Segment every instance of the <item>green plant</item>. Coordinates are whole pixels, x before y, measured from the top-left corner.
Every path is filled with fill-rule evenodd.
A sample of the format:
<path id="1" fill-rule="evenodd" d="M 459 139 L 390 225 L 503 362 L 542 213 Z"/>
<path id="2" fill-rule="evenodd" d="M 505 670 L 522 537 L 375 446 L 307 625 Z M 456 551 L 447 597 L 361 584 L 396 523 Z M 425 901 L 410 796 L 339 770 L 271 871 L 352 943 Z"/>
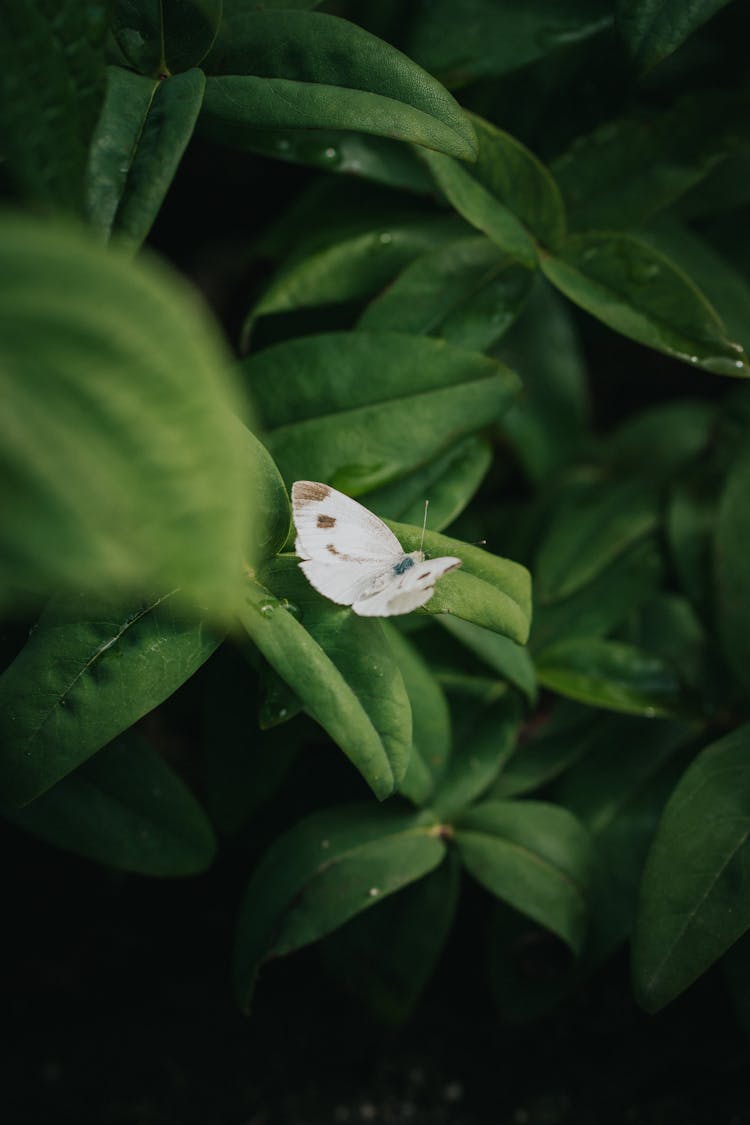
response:
<path id="1" fill-rule="evenodd" d="M 381 4 L 257 4 L 242 0 L 121 0 L 113 5 L 11 1 L 0 16 L 6 209 L 0 221 L 0 349 L 3 361 L 0 602 L 10 622 L 41 615 L 24 645 L 9 646 L 0 686 L 0 783 L 5 817 L 53 843 L 117 868 L 157 876 L 199 873 L 213 861 L 217 831 L 253 868 L 236 932 L 235 977 L 239 1002 L 248 1005 L 261 964 L 321 938 L 352 989 L 389 1020 L 408 1015 L 436 964 L 456 912 L 460 869 L 490 892 L 492 975 L 503 1011 L 526 1019 L 568 993 L 632 936 L 635 996 L 654 1011 L 688 987 L 747 930 L 750 569 L 747 253 L 747 83 L 722 69 L 728 38 L 720 19 L 698 30 L 722 5 L 589 0 L 561 6 L 442 0 L 410 6 L 410 19 Z M 141 252 L 195 129 L 201 142 L 316 168 L 289 209 L 272 208 L 245 258 L 272 271 L 245 312 L 242 358 L 232 359 L 219 327 L 177 273 Z M 313 592 L 293 557 L 288 488 L 296 478 L 328 481 L 387 520 L 407 551 L 419 547 L 422 502 L 431 501 L 426 553 L 458 555 L 463 567 L 442 580 L 424 611 L 388 622 L 361 618 Z M 537 927 L 561 940 L 570 953 L 556 979 L 531 989 L 513 969 L 515 939 Z M 170 766 L 164 750 L 183 705 L 200 723 Z M 600 94 L 595 108 L 580 80 L 584 72 Z M 627 388 L 634 365 L 650 376 Z"/>

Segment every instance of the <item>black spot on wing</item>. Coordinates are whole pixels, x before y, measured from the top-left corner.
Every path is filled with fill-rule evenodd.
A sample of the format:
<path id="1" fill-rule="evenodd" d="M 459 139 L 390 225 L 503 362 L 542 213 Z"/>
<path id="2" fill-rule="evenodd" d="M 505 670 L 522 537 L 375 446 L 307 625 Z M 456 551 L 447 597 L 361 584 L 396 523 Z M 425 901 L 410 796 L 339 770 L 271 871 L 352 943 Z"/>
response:
<path id="1" fill-rule="evenodd" d="M 325 514 L 320 514 L 317 518 L 317 527 L 324 529 L 331 528 L 336 525 L 336 518 Z"/>

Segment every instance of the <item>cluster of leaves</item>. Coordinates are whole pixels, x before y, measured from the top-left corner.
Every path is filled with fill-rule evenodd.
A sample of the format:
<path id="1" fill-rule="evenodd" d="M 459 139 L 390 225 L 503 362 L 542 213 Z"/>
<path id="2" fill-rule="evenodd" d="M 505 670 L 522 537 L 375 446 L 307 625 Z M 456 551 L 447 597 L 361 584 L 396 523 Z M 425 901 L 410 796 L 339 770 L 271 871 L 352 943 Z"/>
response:
<path id="1" fill-rule="evenodd" d="M 39 621 L 0 679 L 1 797 L 7 819 L 59 845 L 119 868 L 160 876 L 199 872 L 213 860 L 217 829 L 256 860 L 238 923 L 235 965 L 238 999 L 248 1005 L 261 964 L 332 933 L 322 950 L 349 986 L 389 1019 L 408 1013 L 435 966 L 456 913 L 461 868 L 491 894 L 493 979 L 502 1010 L 525 1019 L 567 992 L 632 936 L 635 993 L 652 1010 L 684 990 L 747 930 L 750 572 L 747 568 L 750 394 L 716 376 L 750 376 L 750 288 L 742 275 L 742 245 L 725 244 L 750 202 L 735 180 L 747 161 L 747 86 L 715 79 L 711 26 L 688 39 L 723 4 L 588 0 L 565 4 L 438 0 L 395 14 L 388 5 L 255 4 L 245 0 L 121 0 L 113 6 L 17 2 L 1 15 L 8 192 L 25 205 L 75 216 L 84 228 L 8 210 L 0 223 L 4 427 L 1 601 L 7 612 L 49 597 Z M 195 127 L 210 141 L 324 170 L 254 244 L 273 276 L 246 311 L 243 360 L 231 361 L 216 326 L 178 278 L 136 252 L 148 234 Z M 298 477 L 330 482 L 386 519 L 408 551 L 419 546 L 422 501 L 431 501 L 425 552 L 462 558 L 422 612 L 390 623 L 360 618 L 314 593 L 292 556 L 288 487 Z M 607 401 L 607 372 L 585 362 L 578 331 L 595 334 L 578 309 L 603 324 L 610 353 L 684 374 L 687 393 L 640 409 L 602 433 L 590 408 Z M 202 804 L 165 759 L 157 725 L 130 729 L 202 669 L 189 687 L 204 718 Z M 518 970 L 518 952 L 542 934 L 571 951 L 560 973 L 540 984 Z M 363 799 L 356 773 L 317 751 L 323 730 L 383 803 Z M 606 73 L 594 118 L 581 73 Z M 686 72 L 677 64 L 701 36 L 708 49 Z M 258 843 L 252 825 L 261 804 L 274 824 Z M 550 104 L 568 97 L 569 113 L 546 123 Z M 32 59 L 38 78 L 32 103 L 23 88 Z"/>

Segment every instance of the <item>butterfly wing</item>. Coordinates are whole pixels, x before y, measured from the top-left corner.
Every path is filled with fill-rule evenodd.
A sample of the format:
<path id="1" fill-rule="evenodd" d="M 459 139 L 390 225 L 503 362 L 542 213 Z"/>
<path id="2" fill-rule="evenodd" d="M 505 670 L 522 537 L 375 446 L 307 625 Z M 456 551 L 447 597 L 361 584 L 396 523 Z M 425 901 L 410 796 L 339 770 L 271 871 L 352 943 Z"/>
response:
<path id="1" fill-rule="evenodd" d="M 383 562 L 372 563 L 332 560 L 307 559 L 300 562 L 300 567 L 310 583 L 317 591 L 338 605 L 351 605 L 381 583 L 384 576 Z M 391 568 L 389 564 L 385 575 L 391 575 Z"/>
<path id="2" fill-rule="evenodd" d="M 386 570 L 403 556 L 403 551 L 396 537 L 379 518 L 351 498 L 325 484 L 308 481 L 296 481 L 292 487 L 293 518 L 297 534 L 295 550 L 300 558 L 340 566 L 345 563 L 379 564 L 379 570 Z"/>
<path id="3" fill-rule="evenodd" d="M 311 585 L 319 592 L 337 604 L 350 605 L 369 590 L 380 587 L 396 562 L 403 557 L 403 551 L 396 537 L 381 520 L 357 502 L 327 485 L 309 481 L 296 481 L 292 487 L 293 517 L 297 535 L 294 549 L 301 560 L 300 565 Z"/>
<path id="4" fill-rule="evenodd" d="M 437 580 L 445 574 L 461 565 L 461 560 L 454 557 L 442 557 L 417 563 L 400 575 L 392 574 L 383 586 L 370 593 L 365 592 L 352 605 L 354 612 L 361 616 L 373 616 L 382 617 L 405 614 L 425 604 L 432 596 Z"/>

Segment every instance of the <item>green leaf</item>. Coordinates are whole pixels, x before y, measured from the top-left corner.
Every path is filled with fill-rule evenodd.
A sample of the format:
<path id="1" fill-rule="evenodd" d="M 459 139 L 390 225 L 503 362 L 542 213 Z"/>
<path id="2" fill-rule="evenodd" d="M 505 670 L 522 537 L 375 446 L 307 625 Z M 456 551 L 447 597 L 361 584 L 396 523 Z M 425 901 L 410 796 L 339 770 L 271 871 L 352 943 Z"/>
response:
<path id="1" fill-rule="evenodd" d="M 138 75 L 119 67 L 109 67 L 107 96 L 92 140 L 87 179 L 87 214 L 92 227 L 106 240 L 116 234 L 119 240 L 135 250 L 147 236 L 162 204 L 192 133 L 202 102 L 206 79 L 197 68 L 163 80 Z"/>
<path id="2" fill-rule="evenodd" d="M 747 352 L 750 347 L 750 325 L 747 310 L 750 299 L 750 284 L 745 275 L 733 267 L 729 260 L 696 233 L 670 216 L 664 216 L 639 231 L 639 237 L 652 244 L 694 280 L 719 314 L 726 326 L 731 338 L 739 342 Z"/>
<path id="3" fill-rule="evenodd" d="M 455 852 L 448 852 L 442 864 L 425 877 L 381 902 L 375 910 L 355 917 L 328 938 L 321 947 L 324 960 L 336 982 L 369 1008 L 381 1021 L 392 1025 L 402 1023 L 413 1011 L 440 958 L 456 912 L 460 882 L 460 870 Z"/>
<path id="4" fill-rule="evenodd" d="M 608 462 L 617 472 L 642 476 L 656 484 L 666 483 L 688 464 L 709 442 L 715 425 L 717 411 L 713 403 L 698 399 L 677 399 L 647 407 L 627 420 L 608 436 L 604 452 Z"/>
<path id="5" fill-rule="evenodd" d="M 562 699 L 556 700 L 551 713 L 542 713 L 530 719 L 512 755 L 504 766 L 489 792 L 492 798 L 508 798 L 530 793 L 557 778 L 590 752 L 599 742 L 601 730 L 611 719 L 589 708 Z"/>
<path id="6" fill-rule="evenodd" d="M 611 5 L 600 0 L 567 0 L 563 5 L 556 0 L 517 0 L 499 5 L 493 0 L 462 0 L 461 5 L 452 0 L 433 0 L 429 5 L 422 3 L 409 31 L 406 50 L 420 63 L 452 86 L 464 85 L 476 78 L 504 74 L 573 44 L 585 41 L 612 25 Z"/>
<path id="7" fill-rule="evenodd" d="M 423 254 L 406 267 L 390 286 L 370 303 L 360 318 L 358 327 L 369 330 L 386 330 L 441 336 L 455 345 L 478 351 L 487 350 L 505 333 L 521 311 L 529 292 L 532 280 L 529 271 L 516 265 L 488 239 L 474 237 L 456 240 Z"/>
<path id="8" fill-rule="evenodd" d="M 460 732 L 454 752 L 430 802 L 430 807 L 443 822 L 454 821 L 488 789 L 514 750 L 522 715 L 522 709 L 517 699 L 509 694 L 489 706 L 481 707 Z"/>
<path id="9" fill-rule="evenodd" d="M 393 333 L 342 332 L 295 339 L 278 344 L 250 357 L 244 366 L 267 430 L 266 442 L 288 484 L 297 479 L 317 479 L 356 496 L 406 475 L 454 445 L 457 440 L 498 418 L 520 386 L 514 373 L 493 360 L 430 338 Z"/>
<path id="10" fill-rule="evenodd" d="M 655 534 L 638 540 L 620 554 L 588 583 L 569 596 L 552 604 L 535 604 L 533 626 L 529 643 L 533 653 L 541 652 L 558 641 L 589 637 L 603 636 L 622 623 L 632 611 L 636 610 L 654 593 L 663 576 L 664 566 L 660 547 Z"/>
<path id="11" fill-rule="evenodd" d="M 0 788 L 4 803 L 23 804 L 37 797 L 168 697 L 206 661 L 220 642 L 220 636 L 206 629 L 204 622 L 184 616 L 173 593 L 133 606 L 83 595 L 52 601 L 18 656 L 0 677 L 0 739 L 4 749 L 0 764 Z"/>
<path id="12" fill-rule="evenodd" d="M 454 239 L 457 232 L 457 219 L 445 216 L 409 216 L 353 234 L 314 250 L 303 257 L 296 253 L 291 261 L 284 264 L 248 315 L 243 328 L 243 339 L 247 343 L 254 322 L 261 316 L 340 302 L 350 302 L 370 297 L 394 278 L 402 267 L 427 250 Z"/>
<path id="13" fill-rule="evenodd" d="M 474 877 L 493 894 L 562 938 L 576 954 L 580 951 L 586 930 L 587 897 L 592 858 L 588 834 L 572 814 L 560 807 L 542 802 L 493 800 L 485 802 L 466 813 L 456 828 L 455 837 L 463 863 Z"/>
<path id="14" fill-rule="evenodd" d="M 714 548 L 715 599 L 718 630 L 724 654 L 730 667 L 745 690 L 750 686 L 750 575 L 748 571 L 748 553 L 750 549 L 750 512 L 748 508 L 748 490 L 750 486 L 750 452 L 746 447 L 740 454 L 730 471 L 720 497 L 715 529 Z"/>
<path id="15" fill-rule="evenodd" d="M 273 591 L 250 578 L 247 582 L 245 603 L 239 614 L 241 623 L 266 660 L 290 686 L 310 716 L 319 723 L 355 765 L 380 800 L 390 795 L 406 770 L 412 741 L 410 705 L 402 679 L 378 620 L 357 617 L 347 608 L 337 606 L 323 598 L 310 587 L 292 557 L 282 557 L 263 572 L 263 580 L 273 584 Z"/>
<path id="16" fill-rule="evenodd" d="M 251 516 L 245 556 L 246 560 L 261 562 L 272 557 L 282 550 L 288 539 L 292 523 L 290 500 L 278 469 L 268 451 L 254 435 L 238 422 L 235 427 L 247 480 L 252 481 L 254 508 Z"/>
<path id="17" fill-rule="evenodd" d="M 744 139 L 747 110 L 746 97 L 721 92 L 702 91 L 684 96 L 665 110 L 655 112 L 653 106 L 601 125 L 586 137 L 577 137 L 570 149 L 553 163 L 552 170 L 567 203 L 570 226 L 574 229 L 625 229 L 642 223 L 668 206 L 699 182 Z"/>
<path id="18" fill-rule="evenodd" d="M 222 0 L 116 0 L 112 24 L 114 34 L 120 49 L 136 70 L 152 77 L 166 76 L 197 66 L 210 50 L 222 17 Z"/>
<path id="19" fill-rule="evenodd" d="M 181 281 L 152 264 L 133 263 L 89 241 L 80 233 L 8 212 L 0 218 L 0 396 L 5 404 L 0 429 L 0 507 L 4 513 L 0 538 L 0 604 L 18 600 L 19 587 L 46 593 L 57 587 L 168 589 L 178 586 L 216 613 L 229 610 L 240 583 L 239 564 L 252 503 L 252 480 L 245 480 L 232 411 L 241 405 L 217 331 Z"/>
<path id="20" fill-rule="evenodd" d="M 228 138 L 240 137 L 245 127 L 351 129 L 406 140 L 463 159 L 474 159 L 477 146 L 472 126 L 456 102 L 438 82 L 399 51 L 354 24 L 331 15 L 299 11 L 244 11 L 226 24 L 205 66 L 210 76 L 206 93 L 207 128 Z"/>
<path id="21" fill-rule="evenodd" d="M 117 740 L 24 809 L 3 810 L 4 818 L 56 846 L 114 868 L 154 876 L 182 876 L 200 873 L 210 865 L 215 852 L 215 839 L 209 820 L 185 784 L 147 743 L 132 735 Z"/>
<path id="22" fill-rule="evenodd" d="M 451 752 L 451 733 L 450 712 L 443 692 L 430 670 L 429 666 L 416 649 L 392 624 L 384 622 L 383 627 L 395 662 L 402 675 L 411 707 L 412 721 L 412 743 L 408 766 L 398 790 L 418 806 L 426 805 L 433 790 L 446 768 Z"/>
<path id="23" fill-rule="evenodd" d="M 455 618 L 446 617 L 440 621 L 450 634 L 496 672 L 505 680 L 521 692 L 529 704 L 533 705 L 536 701 L 537 690 L 534 666 L 526 649 L 508 637 L 499 635 L 475 624 Z"/>
<path id="24" fill-rule="evenodd" d="M 314 167 L 326 172 L 334 172 L 371 181 L 394 188 L 425 194 L 432 192 L 432 179 L 413 151 L 399 141 L 384 137 L 334 129 L 251 128 L 247 126 L 240 133 L 233 133 L 233 144 L 237 149 L 254 152 L 277 160 Z"/>
<path id="25" fill-rule="evenodd" d="M 563 492 L 536 557 L 535 570 L 538 600 L 543 604 L 559 602 L 582 589 L 636 542 L 654 530 L 659 519 L 656 499 L 648 487 L 638 479 L 625 479 L 618 481 L 577 482 Z"/>
<path id="26" fill-rule="evenodd" d="M 633 946 L 633 976 L 637 1000 L 647 1011 L 658 1011 L 688 987 L 750 927 L 750 886 L 748 882 L 748 836 L 750 832 L 750 728 L 746 724 L 703 750 L 687 770 L 667 804 L 648 857 L 642 883 Z"/>
<path id="27" fill-rule="evenodd" d="M 427 152 L 421 154 L 448 200 L 465 219 L 484 233 L 514 260 L 531 269 L 537 266 L 536 240 L 553 249 L 563 240 L 565 232 L 564 208 L 556 185 L 548 171 L 529 150 L 512 137 L 480 118 L 471 116 L 480 143 L 477 161 L 469 170 L 448 156 Z"/>
<path id="28" fill-rule="evenodd" d="M 633 64 L 641 72 L 647 71 L 673 52 L 706 21 L 727 4 L 730 0 L 617 0 L 615 7 L 618 26 Z"/>
<path id="29" fill-rule="evenodd" d="M 8 0 L 0 12 L 0 124 L 4 162 L 20 193 L 44 206 L 78 213 L 82 211 L 84 178 L 89 140 L 94 127 L 104 90 L 105 68 L 103 47 L 109 6 L 101 0 L 81 5 L 77 0 L 59 0 L 54 5 L 35 0 Z"/>
<path id="30" fill-rule="evenodd" d="M 665 591 L 658 591 L 631 614 L 624 633 L 627 640 L 663 659 L 677 670 L 682 681 L 698 693 L 708 696 L 712 677 L 708 664 L 714 662 L 708 657 L 706 632 L 691 603 L 681 595 Z"/>
<path id="31" fill-rule="evenodd" d="M 588 438 L 589 410 L 586 365 L 568 307 L 548 284 L 538 278 L 520 318 L 493 353 L 513 369 L 518 364 L 523 371 L 523 393 L 504 415 L 499 424 L 528 477 L 538 483 L 567 464 Z"/>
<path id="32" fill-rule="evenodd" d="M 656 350 L 714 373 L 747 377 L 750 373 L 750 366 L 741 346 L 729 339 L 718 315 L 691 281 L 665 257 L 645 243 L 625 234 L 604 232 L 589 232 L 568 238 L 558 257 L 544 255 L 541 264 L 547 278 L 571 300 L 613 329 Z"/>
<path id="33" fill-rule="evenodd" d="M 492 448 L 486 440 L 471 436 L 401 479 L 367 494 L 367 506 L 379 516 L 396 518 L 403 522 L 417 524 L 424 513 L 424 502 L 429 499 L 428 522 L 433 530 L 442 530 L 453 522 L 471 500 L 492 464 Z"/>
<path id="34" fill-rule="evenodd" d="M 596 898 L 592 908 L 592 932 L 587 954 L 596 964 L 611 955 L 630 934 L 634 923 L 639 887 L 646 856 L 664 806 L 682 769 L 678 755 L 694 732 L 687 725 L 671 722 L 654 723 L 646 719 L 612 716 L 599 723 L 596 739 L 591 740 L 585 758 L 565 775 L 557 796 L 590 831 L 600 864 Z"/>
<path id="35" fill-rule="evenodd" d="M 428 530 L 424 533 L 424 549 L 427 557 L 454 556 L 462 559 L 462 567 L 445 575 L 436 586 L 434 594 L 424 608 L 424 612 L 441 614 L 448 613 L 504 635 L 519 644 L 526 644 L 531 618 L 531 578 L 526 568 L 516 562 L 493 555 L 479 548 Z M 386 521 L 407 552 L 419 549 L 422 538 L 422 528 Z"/>
<path id="36" fill-rule="evenodd" d="M 536 662 L 539 684 L 566 697 L 597 707 L 649 717 L 674 715 L 682 710 L 680 684 L 676 671 L 663 660 L 629 644 L 595 638 L 580 638 L 556 643 L 543 651 Z"/>
<path id="37" fill-rule="evenodd" d="M 257 867 L 250 882 L 241 909 L 236 938 L 234 972 L 237 997 L 245 1009 L 249 1006 L 259 969 L 267 959 L 287 954 L 328 934 L 350 918 L 439 866 L 446 848 L 435 826 L 425 822 L 421 815 L 367 805 L 352 805 L 321 810 L 311 815 L 274 842 Z"/>

